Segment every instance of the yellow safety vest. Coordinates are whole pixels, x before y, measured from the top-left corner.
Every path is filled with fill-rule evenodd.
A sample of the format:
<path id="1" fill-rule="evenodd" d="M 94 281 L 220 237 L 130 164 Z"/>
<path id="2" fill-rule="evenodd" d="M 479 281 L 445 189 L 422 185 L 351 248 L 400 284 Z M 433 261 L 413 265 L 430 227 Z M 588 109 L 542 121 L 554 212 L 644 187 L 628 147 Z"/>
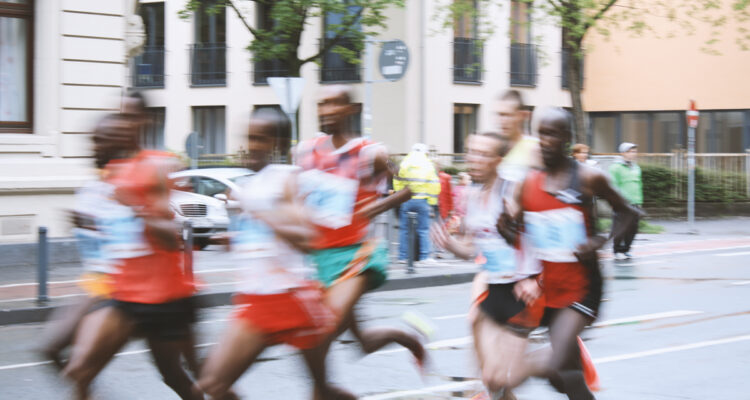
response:
<path id="1" fill-rule="evenodd" d="M 441 189 L 438 176 L 434 166 L 425 153 L 417 152 L 410 152 L 402 161 L 399 170 L 398 176 L 394 176 L 394 190 L 398 191 L 408 186 L 412 193 L 412 199 L 427 199 L 429 205 L 437 205 L 438 199 Z"/>

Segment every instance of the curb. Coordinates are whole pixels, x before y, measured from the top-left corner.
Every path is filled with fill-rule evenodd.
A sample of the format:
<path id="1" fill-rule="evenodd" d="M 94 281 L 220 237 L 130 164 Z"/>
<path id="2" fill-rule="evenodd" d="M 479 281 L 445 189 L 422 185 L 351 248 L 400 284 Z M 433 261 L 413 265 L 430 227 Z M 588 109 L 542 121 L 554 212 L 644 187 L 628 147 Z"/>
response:
<path id="1" fill-rule="evenodd" d="M 378 292 L 443 286 L 472 282 L 476 272 L 460 272 L 438 275 L 418 276 L 390 279 L 382 286 L 373 291 Z M 43 306 L 39 307 L 0 310 L 0 326 L 30 323 L 37 323 L 46 321 L 49 315 L 60 306 Z M 215 292 L 213 293 L 200 293 L 195 296 L 198 308 L 207 308 L 230 305 L 233 292 Z"/>

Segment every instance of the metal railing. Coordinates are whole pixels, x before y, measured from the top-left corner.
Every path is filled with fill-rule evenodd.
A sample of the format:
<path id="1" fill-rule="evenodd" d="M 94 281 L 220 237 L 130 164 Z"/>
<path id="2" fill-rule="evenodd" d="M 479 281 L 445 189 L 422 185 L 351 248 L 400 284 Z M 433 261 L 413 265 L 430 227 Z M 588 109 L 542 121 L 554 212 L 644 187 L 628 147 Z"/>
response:
<path id="1" fill-rule="evenodd" d="M 361 82 L 360 64 L 348 63 L 341 55 L 329 50 L 323 55 L 322 64 L 320 72 L 320 78 L 321 82 Z M 341 39 L 337 45 L 357 52 L 357 57 L 361 56 L 351 40 Z M 321 48 L 325 47 L 332 39 L 327 38 L 320 40 Z"/>
<path id="2" fill-rule="evenodd" d="M 516 86 L 535 86 L 537 77 L 537 59 L 536 46 L 532 44 L 515 43 L 510 46 L 510 84 Z"/>
<path id="3" fill-rule="evenodd" d="M 225 43 L 197 43 L 190 46 L 190 64 L 191 86 L 226 86 L 226 50 L 227 48 Z"/>
<path id="4" fill-rule="evenodd" d="M 561 54 L 561 59 L 562 63 L 561 70 L 562 75 L 561 78 L 561 87 L 564 89 L 569 89 L 568 80 L 568 58 L 574 56 L 574 53 L 569 49 L 563 48 Z M 584 64 L 582 58 L 580 76 L 581 88 L 585 87 L 584 86 Z"/>
<path id="5" fill-rule="evenodd" d="M 165 55 L 165 51 L 163 46 L 146 46 L 141 54 L 133 58 L 132 64 L 132 83 L 134 87 L 141 88 L 164 88 L 165 69 L 164 65 Z"/>
<path id="6" fill-rule="evenodd" d="M 453 45 L 454 51 L 454 57 L 453 78 L 454 82 L 467 82 L 476 83 L 481 82 L 482 76 L 483 44 L 480 39 L 471 38 L 455 37 Z"/>
<path id="7" fill-rule="evenodd" d="M 289 69 L 283 61 L 276 59 L 272 60 L 255 61 L 254 65 L 253 76 L 253 82 L 257 85 L 261 85 L 268 84 L 267 78 L 272 77 L 284 77 L 289 75 Z"/>

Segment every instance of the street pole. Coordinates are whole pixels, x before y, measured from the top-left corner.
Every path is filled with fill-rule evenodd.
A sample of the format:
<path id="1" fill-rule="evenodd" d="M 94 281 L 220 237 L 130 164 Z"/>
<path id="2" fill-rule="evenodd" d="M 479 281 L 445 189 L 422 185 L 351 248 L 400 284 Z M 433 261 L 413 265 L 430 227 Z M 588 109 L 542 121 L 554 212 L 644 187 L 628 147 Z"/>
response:
<path id="1" fill-rule="evenodd" d="M 297 121 L 295 113 L 286 112 L 291 124 L 292 146 L 296 146 L 298 142 L 297 131 Z M 289 103 L 291 103 L 292 95 L 292 89 L 291 78 L 287 78 L 286 91 L 286 95 Z"/>
<path id="2" fill-rule="evenodd" d="M 692 234 L 696 233 L 695 226 L 695 141 L 695 135 L 698 122 L 698 116 L 699 114 L 696 108 L 695 102 L 691 100 L 690 105 L 690 110 L 687 111 L 688 121 L 688 190 L 688 202 L 687 206 L 688 216 L 689 232 Z"/>
<path id="3" fill-rule="evenodd" d="M 37 279 L 38 283 L 37 304 L 41 306 L 46 305 L 49 299 L 48 296 L 48 289 L 47 285 L 49 257 L 47 230 L 46 226 L 40 226 L 38 229 L 38 245 L 37 252 L 38 258 Z"/>
<path id="4" fill-rule="evenodd" d="M 368 139 L 372 137 L 372 87 L 374 79 L 373 66 L 373 41 L 370 36 L 366 36 L 365 41 L 365 58 L 364 62 L 365 64 L 364 68 L 365 82 L 365 93 L 363 105 L 363 125 L 364 137 Z"/>

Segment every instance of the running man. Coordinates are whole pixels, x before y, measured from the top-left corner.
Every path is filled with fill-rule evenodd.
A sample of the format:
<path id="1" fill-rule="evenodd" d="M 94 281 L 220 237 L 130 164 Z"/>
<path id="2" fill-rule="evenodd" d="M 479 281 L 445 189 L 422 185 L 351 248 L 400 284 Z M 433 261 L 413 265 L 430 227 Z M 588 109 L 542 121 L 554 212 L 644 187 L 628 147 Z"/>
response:
<path id="1" fill-rule="evenodd" d="M 235 398 L 228 391 L 235 381 L 247 370 L 266 347 L 283 343 L 302 349 L 308 349 L 316 345 L 336 328 L 336 316 L 323 302 L 323 290 L 314 277 L 313 270 L 307 268 L 302 250 L 309 250 L 309 243 L 315 232 L 314 227 L 306 223 L 304 206 L 295 195 L 294 190 L 298 168 L 292 166 L 269 164 L 275 137 L 279 131 L 289 131 L 288 119 L 277 111 L 269 109 L 260 109 L 254 113 L 249 125 L 248 140 L 249 165 L 256 173 L 244 180 L 239 200 L 241 212 L 233 218 L 230 246 L 235 259 L 243 268 L 243 276 L 239 282 L 234 300 L 236 306 L 233 319 L 218 344 L 211 352 L 203 367 L 196 387 L 215 399 Z"/>
<path id="2" fill-rule="evenodd" d="M 538 298 L 540 290 L 535 280 L 542 267 L 534 258 L 525 257 L 517 248 L 517 243 L 509 243 L 497 232 L 496 224 L 508 199 L 512 200 L 515 183 L 497 177 L 497 168 L 508 149 L 508 143 L 494 132 L 470 136 L 467 145 L 467 162 L 471 178 L 478 184 L 468 189 L 464 225 L 465 235 L 461 240 L 450 236 L 440 224 L 434 224 L 432 231 L 432 237 L 436 244 L 466 260 L 479 258 L 487 287 L 475 288 L 472 297 L 479 310 L 473 310 L 472 324 L 475 347 L 482 374 L 482 380 L 492 399 L 514 399 L 509 391 L 502 393 L 508 385 L 507 377 L 511 371 L 518 369 L 525 353 L 528 334 L 538 326 L 544 311 L 543 300 Z"/>
<path id="3" fill-rule="evenodd" d="M 117 271 L 113 276 L 112 300 L 106 306 L 86 315 L 77 330 L 70 360 L 62 373 L 75 383 L 78 399 L 88 399 L 90 383 L 132 335 L 138 334 L 145 336 L 156 364 L 166 384 L 183 399 L 202 399 L 192 392 L 192 381 L 182 367 L 180 360 L 184 342 L 191 338 L 191 324 L 194 320 L 194 308 L 191 296 L 195 289 L 193 281 L 185 274 L 178 233 L 169 204 L 170 182 L 167 176 L 179 165 L 176 158 L 161 152 L 140 150 L 138 143 L 138 124 L 131 117 L 120 115 L 107 120 L 94 135 L 94 151 L 98 164 L 106 165 L 107 175 L 105 181 L 113 186 L 113 206 L 102 226 L 102 232 L 107 237 L 103 250 L 116 264 Z"/>
<path id="4" fill-rule="evenodd" d="M 602 294 L 602 279 L 596 252 L 608 238 L 596 235 L 593 196 L 606 200 L 616 212 L 633 219 L 638 213 L 611 186 L 606 176 L 599 170 L 578 163 L 567 156 L 571 138 L 570 115 L 562 109 L 553 108 L 542 111 L 538 127 L 544 170 L 531 172 L 516 192 L 515 203 L 521 205 L 517 211 L 505 209 L 498 223 L 498 231 L 512 241 L 522 231 L 535 255 L 543 264 L 541 280 L 546 308 L 545 319 L 548 323 L 551 347 L 530 354 L 523 368 L 509 374 L 510 388 L 519 385 L 528 375 L 547 377 L 556 389 L 567 394 L 570 399 L 593 399 L 582 372 L 577 335 L 597 317 Z"/>
<path id="5" fill-rule="evenodd" d="M 507 90 L 501 94 L 495 104 L 495 110 L 497 117 L 499 132 L 502 138 L 509 142 L 510 149 L 499 167 L 499 176 L 507 181 L 522 182 L 529 170 L 540 169 L 542 165 L 538 138 L 525 134 L 525 127 L 530 115 L 529 111 L 525 110 L 525 105 L 521 93 L 516 90 Z"/>
<path id="6" fill-rule="evenodd" d="M 421 365 L 426 355 L 417 334 L 394 328 L 372 328 L 359 332 L 352 309 L 365 292 L 382 285 L 385 280 L 388 261 L 386 248 L 374 239 L 366 239 L 369 223 L 372 217 L 409 199 L 412 193 L 406 188 L 378 201 L 378 191 L 385 187 L 384 180 L 389 175 L 387 152 L 383 146 L 356 136 L 351 132 L 350 117 L 356 109 L 351 102 L 351 88 L 339 85 L 324 88 L 318 104 L 319 117 L 323 130 L 329 133 L 301 143 L 296 154 L 296 162 L 305 171 L 299 176 L 301 195 L 307 196 L 305 203 L 310 207 L 313 221 L 317 229 L 317 236 L 313 242 L 312 260 L 317 269 L 317 277 L 326 288 L 326 303 L 333 309 L 340 321 L 336 332 L 314 350 L 304 352 L 316 382 L 315 399 L 352 399 L 357 397 L 340 389 L 321 385 L 325 380 L 325 357 L 332 342 L 341 332 L 350 327 L 366 353 L 371 353 L 388 344 L 395 342 L 407 348 Z"/>

